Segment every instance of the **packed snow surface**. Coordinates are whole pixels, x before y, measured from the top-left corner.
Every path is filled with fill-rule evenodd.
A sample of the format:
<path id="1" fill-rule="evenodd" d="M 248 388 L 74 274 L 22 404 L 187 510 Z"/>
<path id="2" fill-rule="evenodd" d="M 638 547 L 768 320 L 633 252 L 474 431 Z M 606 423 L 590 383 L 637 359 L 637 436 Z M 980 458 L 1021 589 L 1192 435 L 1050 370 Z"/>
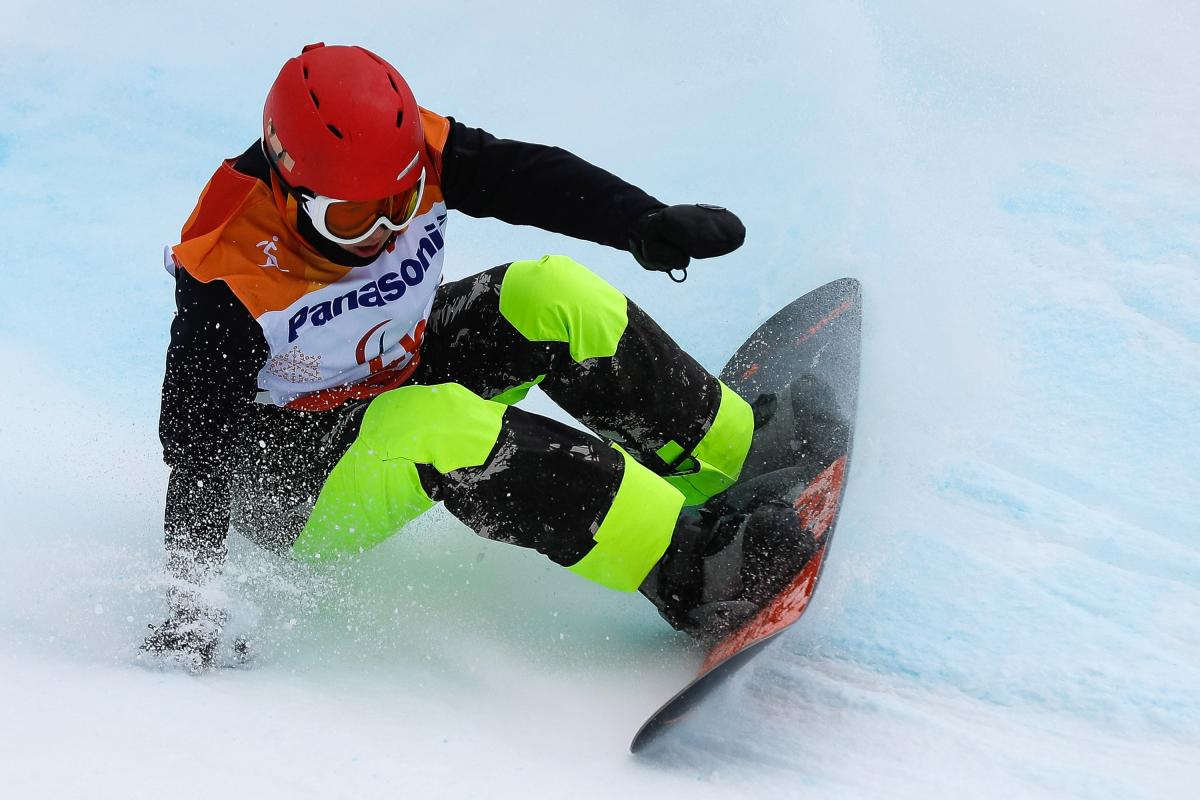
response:
<path id="1" fill-rule="evenodd" d="M 1200 778 L 1200 71 L 1200 9 L 1194 2 L 816 2 L 309 4 L 6 3 L 0 28 L 0 359 L 0 784 L 6 797 L 1193 797 Z M 807 616 L 644 759 L 625 751 L 637 724 L 691 675 L 700 657 L 639 598 L 598 589 L 530 553 L 479 539 L 441 510 L 353 563 L 322 571 L 280 562 L 236 538 L 224 586 L 235 627 L 259 643 L 253 666 L 197 676 L 144 668 L 135 645 L 163 612 L 160 529 L 165 480 L 155 429 L 173 286 L 159 265 L 214 167 L 256 139 L 264 94 L 283 60 L 311 41 L 364 44 L 396 63 L 426 106 L 504 136 L 563 145 L 671 202 L 719 202 L 744 217 L 750 236 L 736 254 L 696 265 L 683 286 L 643 271 L 626 254 L 539 231 L 451 215 L 448 277 L 547 252 L 570 253 L 622 288 L 713 370 L 777 307 L 825 281 L 850 274 L 864 283 L 865 341 L 858 433 L 844 512 L 822 585 Z"/>

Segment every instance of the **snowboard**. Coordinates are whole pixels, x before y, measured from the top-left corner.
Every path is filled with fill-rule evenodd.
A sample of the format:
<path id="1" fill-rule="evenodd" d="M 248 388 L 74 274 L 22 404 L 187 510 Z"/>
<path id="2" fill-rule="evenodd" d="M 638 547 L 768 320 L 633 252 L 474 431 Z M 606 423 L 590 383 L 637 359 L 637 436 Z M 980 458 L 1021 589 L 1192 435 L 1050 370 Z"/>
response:
<path id="1" fill-rule="evenodd" d="M 861 291 L 858 281 L 845 277 L 822 286 L 787 305 L 755 331 L 728 362 L 719 376 L 730 388 L 752 403 L 761 395 L 775 393 L 807 375 L 802 384 L 820 387 L 806 397 L 811 401 L 800 419 L 813 447 L 804 449 L 804 459 L 791 451 L 766 454 L 768 463 L 774 455 L 771 474 L 746 474 L 726 492 L 731 502 L 754 503 L 754 495 L 769 478 L 769 490 L 778 496 L 780 479 L 790 484 L 786 492 L 802 525 L 812 533 L 819 547 L 787 587 L 750 619 L 711 646 L 697 676 L 644 723 L 629 747 L 636 754 L 690 714 L 708 694 L 760 652 L 765 644 L 799 620 L 814 593 L 827 555 L 843 497 L 857 400 L 861 330 Z"/>

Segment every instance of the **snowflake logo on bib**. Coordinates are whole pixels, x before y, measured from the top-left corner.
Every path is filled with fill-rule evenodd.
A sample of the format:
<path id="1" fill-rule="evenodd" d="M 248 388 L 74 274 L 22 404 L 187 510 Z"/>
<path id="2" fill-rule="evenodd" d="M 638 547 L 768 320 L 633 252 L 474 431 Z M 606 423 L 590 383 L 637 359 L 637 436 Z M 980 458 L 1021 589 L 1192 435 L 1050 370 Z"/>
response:
<path id="1" fill-rule="evenodd" d="M 297 346 L 293 345 L 291 349 L 270 359 L 266 368 L 267 373 L 292 383 L 300 383 L 315 382 L 321 380 L 320 368 L 321 354 L 309 355 L 302 352 Z"/>

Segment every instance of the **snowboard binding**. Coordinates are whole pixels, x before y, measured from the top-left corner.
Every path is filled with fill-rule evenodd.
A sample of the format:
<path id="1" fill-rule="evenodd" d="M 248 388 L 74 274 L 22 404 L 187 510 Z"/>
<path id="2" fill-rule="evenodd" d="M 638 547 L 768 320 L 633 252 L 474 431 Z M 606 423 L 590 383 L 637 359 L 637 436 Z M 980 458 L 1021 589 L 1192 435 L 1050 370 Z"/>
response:
<path id="1" fill-rule="evenodd" d="M 741 512 L 714 517 L 710 508 L 688 509 L 682 514 L 666 554 L 643 583 L 641 589 L 672 627 L 688 633 L 708 645 L 740 626 L 787 586 L 818 549 L 818 543 L 801 524 L 791 504 L 772 500 L 747 513 Z"/>
<path id="2" fill-rule="evenodd" d="M 672 626 L 690 634 L 706 645 L 713 643 L 739 627 L 785 589 L 818 550 L 819 542 L 803 524 L 792 503 L 812 478 L 846 447 L 849 426 L 838 412 L 830 388 L 813 375 L 802 375 L 778 393 L 762 395 L 754 401 L 755 421 L 754 439 L 743 470 L 742 480 L 701 507 L 683 510 L 666 553 L 640 588 Z"/>

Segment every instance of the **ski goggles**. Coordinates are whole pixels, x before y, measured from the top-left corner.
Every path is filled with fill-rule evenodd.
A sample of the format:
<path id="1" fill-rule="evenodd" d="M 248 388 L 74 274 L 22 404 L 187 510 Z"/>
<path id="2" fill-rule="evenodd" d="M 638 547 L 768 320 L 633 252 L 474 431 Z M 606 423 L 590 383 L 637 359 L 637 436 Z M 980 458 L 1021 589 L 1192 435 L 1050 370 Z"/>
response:
<path id="1" fill-rule="evenodd" d="M 299 193 L 304 210 L 311 219 L 316 230 L 324 237 L 341 245 L 355 245 L 366 241 L 382 226 L 396 233 L 407 227 L 419 210 L 426 178 L 423 166 L 417 184 L 407 191 L 378 200 L 368 201 L 345 201 L 321 195 L 311 195 L 301 191 Z"/>

